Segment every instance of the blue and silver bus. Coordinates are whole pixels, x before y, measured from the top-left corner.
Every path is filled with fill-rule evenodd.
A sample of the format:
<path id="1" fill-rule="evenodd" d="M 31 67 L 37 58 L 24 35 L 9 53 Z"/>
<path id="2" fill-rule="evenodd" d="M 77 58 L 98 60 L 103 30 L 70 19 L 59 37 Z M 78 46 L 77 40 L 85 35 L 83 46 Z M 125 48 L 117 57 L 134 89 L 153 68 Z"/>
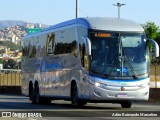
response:
<path id="1" fill-rule="evenodd" d="M 133 100 L 148 100 L 149 96 L 150 72 L 149 50 L 147 45 L 150 41 L 154 47 L 153 57 L 155 58 L 159 56 L 159 49 L 158 45 L 155 41 L 147 39 L 145 35 L 144 30 L 141 26 L 136 23 L 129 20 L 110 18 L 78 18 L 58 24 L 45 29 L 39 32 L 25 36 L 23 40 L 23 49 L 22 72 L 22 93 L 27 96 L 29 96 L 32 103 L 42 103 L 51 102 L 51 100 L 69 100 L 74 106 L 84 106 L 87 102 L 98 103 L 117 103 L 121 104 L 122 108 L 131 108 Z"/>

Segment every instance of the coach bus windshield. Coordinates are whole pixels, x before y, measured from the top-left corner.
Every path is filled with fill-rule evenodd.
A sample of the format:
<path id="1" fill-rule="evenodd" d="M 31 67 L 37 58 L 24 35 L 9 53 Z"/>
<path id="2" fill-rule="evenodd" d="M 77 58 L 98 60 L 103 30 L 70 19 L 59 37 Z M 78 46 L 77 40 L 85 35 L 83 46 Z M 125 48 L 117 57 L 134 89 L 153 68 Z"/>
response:
<path id="1" fill-rule="evenodd" d="M 92 46 L 91 47 L 91 73 L 95 75 L 96 76 L 100 76 L 105 77 L 109 79 L 137 79 L 145 77 L 148 77 L 149 71 L 149 64 L 148 51 L 148 47 L 146 47 L 146 42 L 145 35 L 142 33 L 127 33 L 125 32 L 121 33 L 101 32 L 94 31 L 90 32 L 90 38 Z"/>

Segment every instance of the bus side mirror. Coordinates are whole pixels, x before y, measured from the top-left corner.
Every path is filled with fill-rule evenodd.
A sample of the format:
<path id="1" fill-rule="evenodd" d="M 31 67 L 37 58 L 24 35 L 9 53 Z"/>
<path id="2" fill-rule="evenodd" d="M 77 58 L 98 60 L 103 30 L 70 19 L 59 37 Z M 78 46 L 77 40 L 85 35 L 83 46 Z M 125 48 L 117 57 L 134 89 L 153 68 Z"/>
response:
<path id="1" fill-rule="evenodd" d="M 89 39 L 87 38 L 89 37 L 82 37 L 84 43 L 82 47 L 82 52 L 83 56 L 82 54 L 83 58 L 82 56 L 83 61 L 82 59 L 83 62 L 83 66 L 86 71 L 89 71 L 90 66 L 90 62 L 91 50 L 91 43 Z"/>
<path id="2" fill-rule="evenodd" d="M 83 41 L 84 39 L 86 53 L 87 55 L 91 55 L 91 43 L 88 37 L 82 37 Z"/>
<path id="3" fill-rule="evenodd" d="M 146 41 L 149 42 L 153 45 L 154 50 L 152 54 L 154 58 L 160 57 L 159 56 L 159 47 L 156 41 L 149 39 Z"/>

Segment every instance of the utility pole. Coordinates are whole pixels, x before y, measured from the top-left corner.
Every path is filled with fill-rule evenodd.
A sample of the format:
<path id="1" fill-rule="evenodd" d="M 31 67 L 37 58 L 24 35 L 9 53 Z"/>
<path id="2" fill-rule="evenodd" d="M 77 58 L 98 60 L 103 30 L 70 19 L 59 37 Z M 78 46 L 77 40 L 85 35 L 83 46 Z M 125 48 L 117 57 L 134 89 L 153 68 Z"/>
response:
<path id="1" fill-rule="evenodd" d="M 120 19 L 120 7 L 125 5 L 127 4 L 116 3 L 118 4 L 114 4 L 112 5 L 118 7 L 118 19 Z"/>
<path id="2" fill-rule="evenodd" d="M 78 0 L 76 0 L 76 18 L 78 18 Z"/>

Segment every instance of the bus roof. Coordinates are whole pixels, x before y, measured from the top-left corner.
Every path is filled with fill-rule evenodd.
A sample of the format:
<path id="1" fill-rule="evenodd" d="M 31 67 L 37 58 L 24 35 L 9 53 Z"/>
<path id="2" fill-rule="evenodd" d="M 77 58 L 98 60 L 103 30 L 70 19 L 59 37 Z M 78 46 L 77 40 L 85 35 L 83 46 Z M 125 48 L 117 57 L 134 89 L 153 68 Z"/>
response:
<path id="1" fill-rule="evenodd" d="M 142 26 L 132 21 L 124 19 L 112 18 L 86 18 L 86 19 L 90 25 L 90 28 L 93 29 L 105 30 L 114 31 L 129 31 L 127 32 L 132 31 L 132 32 L 134 31 L 138 31 L 142 32 L 144 31 L 142 27 L 140 27 Z"/>
<path id="2" fill-rule="evenodd" d="M 145 30 L 141 27 L 142 26 L 132 21 L 124 19 L 113 18 L 103 17 L 90 17 L 92 18 L 88 17 L 90 18 L 79 18 L 71 20 L 57 24 L 42 30 L 39 32 L 28 35 L 26 36 L 29 37 L 34 36 L 38 34 L 42 34 L 41 33 L 56 29 L 69 26 L 82 26 L 87 28 L 90 29 L 104 30 L 111 31 L 119 31 L 136 32 L 142 32 Z"/>

